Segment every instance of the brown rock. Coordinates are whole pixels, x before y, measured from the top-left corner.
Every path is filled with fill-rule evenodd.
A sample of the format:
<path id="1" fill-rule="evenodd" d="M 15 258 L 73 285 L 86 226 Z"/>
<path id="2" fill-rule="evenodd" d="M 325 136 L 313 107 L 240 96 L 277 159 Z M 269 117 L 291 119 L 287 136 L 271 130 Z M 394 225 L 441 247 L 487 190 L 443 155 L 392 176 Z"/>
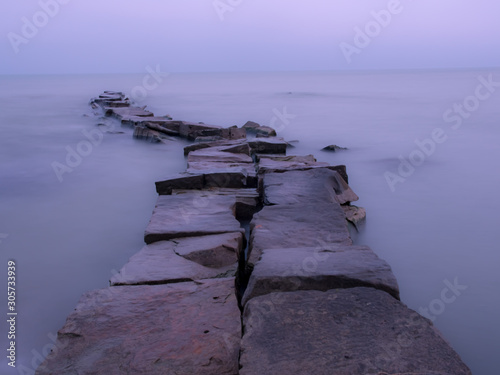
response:
<path id="1" fill-rule="evenodd" d="M 349 289 L 335 289 L 324 292 L 314 291 L 303 291 L 269 294 L 252 299 L 246 304 L 243 317 L 245 333 L 241 344 L 240 375 L 283 374 L 306 375 L 370 375 L 393 374 L 436 374 L 471 375 L 470 371 L 457 354 L 442 338 L 430 321 L 422 317 L 385 292 L 371 288 L 353 288 Z"/>
<path id="2" fill-rule="evenodd" d="M 157 375 L 171 374 L 184 375 L 233 375 L 238 373 L 238 356 L 241 333 L 240 314 L 235 296 L 234 278 L 151 286 L 118 286 L 85 293 L 59 333 L 55 350 L 37 370 L 36 375 L 62 374 Z"/>

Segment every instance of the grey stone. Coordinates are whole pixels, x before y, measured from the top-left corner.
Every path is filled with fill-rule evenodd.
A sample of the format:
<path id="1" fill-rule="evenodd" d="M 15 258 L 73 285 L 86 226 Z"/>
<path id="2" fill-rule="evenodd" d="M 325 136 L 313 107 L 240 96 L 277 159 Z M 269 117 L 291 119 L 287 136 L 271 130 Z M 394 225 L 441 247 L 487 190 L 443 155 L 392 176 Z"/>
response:
<path id="1" fill-rule="evenodd" d="M 183 238 L 169 241 L 162 241 L 147 245 L 138 253 L 131 257 L 128 263 L 124 265 L 118 274 L 114 275 L 110 281 L 110 285 L 138 285 L 147 284 L 151 285 L 190 281 L 219 277 L 221 275 L 229 273 L 234 276 L 238 266 L 238 259 L 242 248 L 243 236 L 241 232 L 227 233 L 219 235 Z"/>
<path id="2" fill-rule="evenodd" d="M 219 151 L 218 149 L 210 148 L 206 148 L 190 152 L 188 155 L 188 163 L 193 162 L 208 162 L 231 163 L 248 163 L 252 165 L 252 168 L 254 168 L 253 163 L 253 159 L 249 155 L 236 153 Z"/>
<path id="3" fill-rule="evenodd" d="M 396 279 L 387 263 L 379 258 L 368 246 L 340 246 L 336 244 L 323 244 L 313 248 L 270 249 L 264 250 L 260 260 L 256 264 L 250 277 L 248 285 L 242 300 L 242 304 L 255 297 L 275 292 L 281 292 L 301 290 L 314 290 L 325 291 L 331 289 L 349 288 L 363 286 L 384 290 L 395 298 L 399 299 L 399 290 Z"/>
<path id="4" fill-rule="evenodd" d="M 142 108 L 135 107 L 121 108 L 107 108 L 106 106 L 105 111 L 106 115 L 111 116 L 117 118 L 121 120 L 126 118 L 135 117 L 150 117 L 154 116 L 154 114 Z"/>
<path id="5" fill-rule="evenodd" d="M 168 240 L 176 238 L 200 236 L 241 231 L 240 224 L 236 219 L 233 213 L 236 201 L 235 197 L 231 195 L 219 195 L 213 192 L 192 190 L 173 195 L 160 195 L 156 205 L 151 219 L 145 231 L 145 242 L 148 244 L 159 241 Z"/>
<path id="6" fill-rule="evenodd" d="M 458 355 L 443 339 L 429 320 L 425 319 L 385 292 L 371 288 L 335 289 L 324 292 L 316 291 L 303 291 L 269 294 L 252 299 L 246 304 L 243 316 L 244 334 L 241 345 L 240 375 L 282 374 L 307 375 L 361 375 L 402 374 L 471 375 L 470 371 Z"/>
<path id="7" fill-rule="evenodd" d="M 350 246 L 352 243 L 343 211 L 338 203 L 320 202 L 320 203 L 265 206 L 261 211 L 255 214 L 251 224 L 251 240 L 248 257 L 248 261 L 250 268 L 255 264 L 265 249 L 279 248 L 314 247 L 326 243 L 337 243 Z"/>
<path id="8" fill-rule="evenodd" d="M 339 151 L 348 150 L 347 148 L 341 147 L 337 145 L 332 145 L 334 144 L 327 146 L 322 149 L 322 151 L 329 151 L 334 152 Z"/>
<path id="9" fill-rule="evenodd" d="M 160 134 L 157 132 L 148 128 L 137 126 L 139 127 L 135 127 L 133 135 L 134 138 L 139 139 L 146 140 L 154 143 L 161 142 Z"/>
<path id="10" fill-rule="evenodd" d="M 162 181 L 155 182 L 156 190 L 159 195 L 170 195 L 173 189 L 197 189 L 201 190 L 204 186 L 204 178 L 203 174 L 196 174 L 180 173 Z"/>
<path id="11" fill-rule="evenodd" d="M 357 227 L 366 219 L 366 211 L 363 207 L 359 207 L 352 205 L 343 205 L 342 207 L 345 213 L 346 217 L 347 220 Z"/>
<path id="12" fill-rule="evenodd" d="M 291 204 L 313 202 L 320 204 L 322 202 L 337 202 L 341 204 L 358 200 L 358 197 L 341 177 L 340 174 L 327 168 L 316 168 L 307 170 L 297 170 L 287 171 L 280 173 L 268 173 L 263 176 L 264 204 Z"/>
<path id="13" fill-rule="evenodd" d="M 287 143 L 281 138 L 258 138 L 260 139 L 249 140 L 248 143 L 253 153 L 270 154 L 286 154 Z"/>
<path id="14" fill-rule="evenodd" d="M 240 313 L 235 296 L 234 278 L 151 286 L 117 286 L 85 293 L 63 327 L 58 333 L 56 348 L 36 371 L 36 375 L 73 374 L 139 375 L 233 375 L 238 373 L 239 342 L 241 337 Z"/>

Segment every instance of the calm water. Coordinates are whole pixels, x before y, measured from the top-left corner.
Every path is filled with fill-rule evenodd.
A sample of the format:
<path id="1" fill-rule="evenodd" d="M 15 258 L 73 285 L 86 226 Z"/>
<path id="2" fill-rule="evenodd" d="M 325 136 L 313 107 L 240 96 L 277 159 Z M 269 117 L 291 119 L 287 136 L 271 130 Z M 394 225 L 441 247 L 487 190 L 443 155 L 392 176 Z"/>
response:
<path id="1" fill-rule="evenodd" d="M 500 325 L 496 322 L 500 309 L 499 288 L 500 232 L 497 228 L 500 179 L 496 164 L 500 156 L 500 88 L 481 88 L 480 99 L 473 99 L 481 77 L 500 81 L 500 71 L 493 71 L 365 73 L 353 74 L 318 73 L 170 75 L 138 102 L 159 115 L 169 114 L 175 118 L 229 126 L 250 120 L 274 125 L 287 140 L 299 140 L 289 154 L 315 154 L 319 160 L 348 166 L 350 184 L 361 198 L 358 204 L 367 208 L 368 220 L 355 242 L 369 245 L 392 266 L 400 285 L 402 301 L 415 310 L 426 309 L 439 328 L 475 374 L 496 374 L 500 364 L 497 349 L 500 344 Z M 50 346 L 53 337 L 84 291 L 106 286 L 110 277 L 142 246 L 142 235 L 156 200 L 154 181 L 185 169 L 181 141 L 159 146 L 132 139 L 131 130 L 94 114 L 88 105 L 89 98 L 107 89 L 130 92 L 142 82 L 143 75 L 90 76 L 0 77 L 0 271 L 1 280 L 6 283 L 7 259 L 17 261 L 18 363 L 24 372 L 8 369 L 5 358 L 0 358 L 1 374 L 28 373 Z M 72 171 L 57 177 L 52 163 L 65 164 L 67 155 L 86 139 L 83 131 L 99 131 L 103 141 L 85 150 L 81 160 L 70 159 Z M 462 121 L 443 119 L 443 113 L 466 100 Z M 318 150 L 331 143 L 350 148 L 347 152 L 327 153 Z M 419 164 L 411 170 L 403 169 L 395 181 L 402 159 Z M 442 143 L 426 143 L 425 155 L 415 143 L 434 137 Z M 0 333 L 1 346 L 8 348 L 6 334 Z M 386 180 L 387 171 L 392 173 L 393 190 Z M 0 299 L 7 308 L 6 296 Z M 4 322 L 0 330 L 8 332 Z"/>

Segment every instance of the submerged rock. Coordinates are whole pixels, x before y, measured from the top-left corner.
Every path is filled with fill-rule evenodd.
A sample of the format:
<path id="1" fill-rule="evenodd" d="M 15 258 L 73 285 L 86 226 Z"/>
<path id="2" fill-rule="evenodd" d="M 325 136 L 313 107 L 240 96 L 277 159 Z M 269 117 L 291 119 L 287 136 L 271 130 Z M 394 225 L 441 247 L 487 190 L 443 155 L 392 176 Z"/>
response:
<path id="1" fill-rule="evenodd" d="M 332 145 L 334 144 L 327 146 L 322 149 L 322 151 L 329 151 L 334 152 L 339 151 L 348 150 L 348 148 L 341 147 L 337 145 Z"/>
<path id="2" fill-rule="evenodd" d="M 63 374 L 132 374 L 155 375 L 173 374 L 184 375 L 233 375 L 238 373 L 239 344 L 241 336 L 240 313 L 236 299 L 233 278 L 150 286 L 117 286 L 85 293 L 59 333 L 56 348 L 36 371 L 36 375 Z"/>
<path id="3" fill-rule="evenodd" d="M 243 316 L 244 334 L 241 345 L 240 375 L 283 374 L 310 375 L 365 375 L 370 374 L 471 375 L 470 371 L 455 352 L 443 339 L 430 322 L 385 292 L 371 288 L 358 287 L 349 289 L 335 289 L 324 292 L 314 291 L 301 291 L 269 294 L 252 299 L 246 304 Z"/>

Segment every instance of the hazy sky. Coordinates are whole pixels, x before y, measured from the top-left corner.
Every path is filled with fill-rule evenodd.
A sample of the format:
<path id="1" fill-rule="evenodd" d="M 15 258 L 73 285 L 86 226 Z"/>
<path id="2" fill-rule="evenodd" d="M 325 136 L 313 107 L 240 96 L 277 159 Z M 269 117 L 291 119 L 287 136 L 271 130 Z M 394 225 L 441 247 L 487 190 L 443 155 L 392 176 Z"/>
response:
<path id="1" fill-rule="evenodd" d="M 500 1 L 493 0 L 244 0 L 2 0 L 0 20 L 0 74 L 143 72 L 146 66 L 160 66 L 162 71 L 171 72 L 186 71 L 325 70 L 356 69 L 500 67 Z"/>

